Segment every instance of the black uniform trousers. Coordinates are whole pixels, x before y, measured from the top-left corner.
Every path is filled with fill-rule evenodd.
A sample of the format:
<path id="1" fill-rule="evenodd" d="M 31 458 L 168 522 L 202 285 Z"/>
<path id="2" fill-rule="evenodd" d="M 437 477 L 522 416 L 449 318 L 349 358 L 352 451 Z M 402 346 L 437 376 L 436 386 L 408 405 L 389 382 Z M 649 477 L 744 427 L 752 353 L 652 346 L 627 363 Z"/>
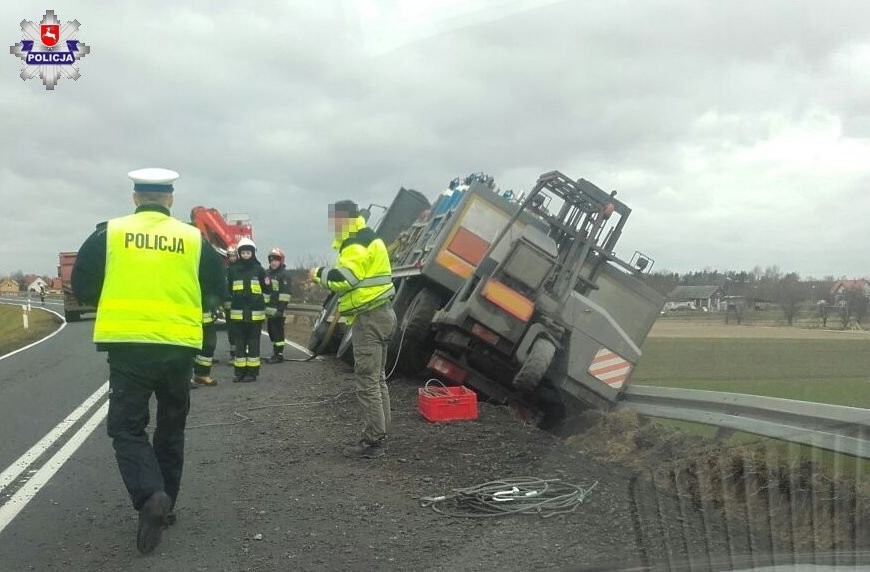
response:
<path id="1" fill-rule="evenodd" d="M 235 353 L 234 361 L 235 371 L 235 376 L 239 377 L 245 375 L 257 377 L 260 369 L 260 340 L 262 328 L 262 321 L 254 321 L 232 320 L 229 327 L 234 329 Z"/>
<path id="2" fill-rule="evenodd" d="M 163 491 L 172 499 L 173 508 L 178 495 L 183 469 L 186 418 L 189 411 L 189 384 L 193 360 L 196 350 L 179 346 L 135 344 L 114 344 L 108 351 L 110 392 L 107 425 L 122 478 L 137 511 L 154 492 Z M 157 420 L 151 444 L 146 429 L 150 421 L 149 404 L 152 393 L 157 397 Z"/>
<path id="3" fill-rule="evenodd" d="M 201 350 L 196 356 L 194 360 L 194 374 L 198 376 L 209 376 L 213 365 L 213 359 L 217 343 L 217 332 L 215 322 L 204 323 L 202 328 L 203 336 L 203 345 Z"/>
<path id="4" fill-rule="evenodd" d="M 273 355 L 283 355 L 285 344 L 285 319 L 283 315 L 279 316 L 268 318 L 267 323 L 267 328 L 268 334 L 273 345 Z"/>
<path id="5" fill-rule="evenodd" d="M 228 342 L 230 349 L 231 356 L 235 356 L 236 341 L 235 338 L 235 329 L 232 325 L 232 323 L 228 318 L 226 324 L 226 329 Z M 229 311 L 227 311 L 227 316 L 229 315 Z"/>

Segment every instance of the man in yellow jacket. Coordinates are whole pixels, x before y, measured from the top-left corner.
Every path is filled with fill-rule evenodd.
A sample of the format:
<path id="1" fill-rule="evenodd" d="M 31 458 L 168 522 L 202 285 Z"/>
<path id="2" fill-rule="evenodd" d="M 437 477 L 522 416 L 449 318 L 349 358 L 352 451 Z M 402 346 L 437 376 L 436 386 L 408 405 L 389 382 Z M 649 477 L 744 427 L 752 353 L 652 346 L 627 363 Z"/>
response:
<path id="1" fill-rule="evenodd" d="M 196 228 L 169 216 L 173 200 L 173 183 L 179 174 L 165 169 L 142 169 L 128 174 L 134 182 L 135 213 L 102 223 L 79 249 L 72 275 L 72 288 L 82 302 L 98 306 L 93 338 L 99 351 L 108 351 L 110 393 L 107 426 L 121 474 L 134 508 L 139 512 L 138 550 L 146 555 L 160 543 L 163 527 L 174 522 L 174 508 L 180 487 L 184 454 L 184 429 L 190 405 L 189 384 L 195 355 L 202 349 L 203 307 L 214 307 L 220 302 L 225 286 L 221 259 Z M 146 429 L 149 422 L 149 403 L 152 393 L 157 397 L 157 421 L 151 444 Z"/>
<path id="2" fill-rule="evenodd" d="M 346 200 L 330 205 L 330 219 L 335 235 L 333 246 L 339 253 L 336 266 L 311 269 L 311 280 L 339 295 L 339 311 L 352 325 L 352 338 L 355 366 L 355 390 L 362 412 L 364 427 L 358 444 L 344 449 L 344 454 L 351 457 L 374 458 L 383 456 L 387 434 L 391 423 L 390 398 L 384 374 L 388 344 L 396 328 L 396 315 L 390 302 L 395 294 L 388 251 L 383 241 L 368 227 L 357 206 L 353 201 Z"/>

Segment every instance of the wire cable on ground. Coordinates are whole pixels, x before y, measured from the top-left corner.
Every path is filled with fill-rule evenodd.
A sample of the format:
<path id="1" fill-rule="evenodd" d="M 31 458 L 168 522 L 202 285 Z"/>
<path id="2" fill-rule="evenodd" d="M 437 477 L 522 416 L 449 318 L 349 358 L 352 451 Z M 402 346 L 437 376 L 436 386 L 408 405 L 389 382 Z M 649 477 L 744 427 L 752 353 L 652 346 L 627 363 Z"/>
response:
<path id="1" fill-rule="evenodd" d="M 463 488 L 453 489 L 451 493 L 440 496 L 421 497 L 420 501 L 423 507 L 430 507 L 437 512 L 446 516 L 465 518 L 490 518 L 518 514 L 533 514 L 545 518 L 572 513 L 582 504 L 597 485 L 598 481 L 587 487 L 564 482 L 560 479 L 543 479 L 532 477 L 516 477 L 496 480 Z"/>
<path id="2" fill-rule="evenodd" d="M 293 402 L 261 405 L 248 408 L 241 410 L 246 412 L 274 408 L 304 406 L 326 404 L 337 400 L 350 392 L 346 390 L 326 399 L 314 401 Z M 222 422 L 188 426 L 185 430 L 191 430 L 205 428 L 236 425 L 247 422 L 255 422 L 255 420 L 242 414 L 235 410 L 232 414 L 240 419 L 233 422 Z"/>
<path id="3" fill-rule="evenodd" d="M 244 411 L 252 411 L 270 408 L 301 406 L 325 404 L 336 400 L 342 396 L 351 392 L 349 391 L 343 391 L 329 398 L 316 401 L 282 403 L 257 406 L 245 409 Z"/>
<path id="4" fill-rule="evenodd" d="M 221 422 L 190 426 L 186 426 L 186 430 L 191 430 L 212 427 L 227 426 L 231 426 L 236 425 L 247 422 L 253 422 L 252 418 L 245 416 L 237 412 L 233 412 L 234 416 L 241 418 L 237 421 L 231 422 Z"/>

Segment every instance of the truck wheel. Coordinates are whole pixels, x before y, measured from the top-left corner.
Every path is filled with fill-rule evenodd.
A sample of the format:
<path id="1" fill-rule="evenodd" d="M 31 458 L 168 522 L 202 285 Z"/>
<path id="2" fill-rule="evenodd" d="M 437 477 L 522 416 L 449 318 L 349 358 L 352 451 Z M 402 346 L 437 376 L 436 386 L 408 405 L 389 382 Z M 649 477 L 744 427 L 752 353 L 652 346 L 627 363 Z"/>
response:
<path id="1" fill-rule="evenodd" d="M 527 358 L 514 378 L 513 382 L 514 386 L 521 390 L 529 393 L 533 391 L 537 388 L 547 371 L 555 355 L 556 347 L 551 341 L 545 338 L 539 338 L 534 341 Z"/>
<path id="2" fill-rule="evenodd" d="M 338 319 L 336 311 L 338 300 L 338 296 L 332 296 L 325 304 L 320 314 L 314 324 L 307 346 L 309 350 L 319 355 L 328 355 L 333 354 L 337 351 L 343 332 L 340 324 L 337 323 L 333 325 L 332 321 Z"/>
<path id="3" fill-rule="evenodd" d="M 81 317 L 81 312 L 68 311 L 70 312 L 64 312 L 64 317 L 67 322 L 75 322 L 80 321 Z"/>
<path id="4" fill-rule="evenodd" d="M 431 341 L 431 326 L 434 315 L 443 304 L 442 297 L 436 292 L 431 289 L 423 287 L 414 297 L 405 312 L 391 341 L 388 362 L 388 367 L 392 366 L 393 361 L 398 353 L 397 370 L 407 375 L 414 375 L 424 370 L 433 352 Z"/>
<path id="5" fill-rule="evenodd" d="M 352 344 L 352 337 L 353 329 L 352 326 L 347 328 L 340 340 L 336 353 L 336 357 L 351 366 L 353 366 L 355 362 Z"/>

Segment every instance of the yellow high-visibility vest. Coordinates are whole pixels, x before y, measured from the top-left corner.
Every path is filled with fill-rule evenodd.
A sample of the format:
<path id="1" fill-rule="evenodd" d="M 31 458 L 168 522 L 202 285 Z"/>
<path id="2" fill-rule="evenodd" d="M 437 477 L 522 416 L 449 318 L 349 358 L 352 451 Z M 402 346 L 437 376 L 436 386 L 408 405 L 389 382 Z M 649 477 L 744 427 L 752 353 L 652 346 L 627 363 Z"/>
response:
<path id="1" fill-rule="evenodd" d="M 356 314 L 372 309 L 389 301 L 396 294 L 392 281 L 392 273 L 389 255 L 385 244 L 373 231 L 365 226 L 365 220 L 359 216 L 344 233 L 334 241 L 333 246 L 339 250 L 337 266 L 320 268 L 318 273 L 313 277 L 315 283 L 320 284 L 339 294 L 339 313 L 351 320 Z"/>
<path id="2" fill-rule="evenodd" d="M 203 314 L 200 285 L 198 279 L 202 240 L 199 230 L 160 212 L 143 211 L 135 214 L 110 220 L 107 226 L 107 251 L 104 283 L 98 305 L 93 340 L 98 343 L 149 343 L 175 345 L 201 349 Z"/>

